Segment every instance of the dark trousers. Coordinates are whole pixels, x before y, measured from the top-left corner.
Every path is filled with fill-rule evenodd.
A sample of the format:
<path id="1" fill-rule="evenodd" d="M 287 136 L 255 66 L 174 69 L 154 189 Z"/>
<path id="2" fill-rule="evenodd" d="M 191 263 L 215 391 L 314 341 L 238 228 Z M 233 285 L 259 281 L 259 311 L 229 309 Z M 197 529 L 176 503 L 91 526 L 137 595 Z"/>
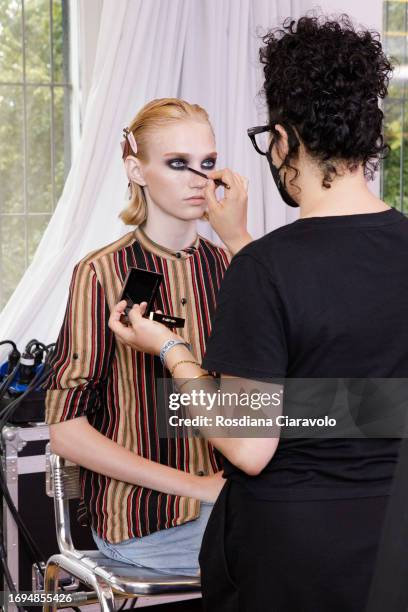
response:
<path id="1" fill-rule="evenodd" d="M 389 497 L 373 497 L 316 501 L 290 502 L 254 499 L 240 483 L 228 481 L 220 493 L 206 528 L 200 554 L 204 611 L 212 612 L 364 612 L 374 568 L 379 539 Z"/>

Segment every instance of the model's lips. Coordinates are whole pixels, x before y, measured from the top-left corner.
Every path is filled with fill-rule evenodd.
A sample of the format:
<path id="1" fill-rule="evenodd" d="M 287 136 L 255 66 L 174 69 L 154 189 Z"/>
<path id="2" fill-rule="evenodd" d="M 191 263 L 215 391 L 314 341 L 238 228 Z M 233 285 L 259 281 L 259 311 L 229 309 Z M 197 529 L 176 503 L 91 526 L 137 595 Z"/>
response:
<path id="1" fill-rule="evenodd" d="M 189 198 L 186 198 L 187 201 L 205 201 L 205 198 L 202 196 L 193 196 Z"/>

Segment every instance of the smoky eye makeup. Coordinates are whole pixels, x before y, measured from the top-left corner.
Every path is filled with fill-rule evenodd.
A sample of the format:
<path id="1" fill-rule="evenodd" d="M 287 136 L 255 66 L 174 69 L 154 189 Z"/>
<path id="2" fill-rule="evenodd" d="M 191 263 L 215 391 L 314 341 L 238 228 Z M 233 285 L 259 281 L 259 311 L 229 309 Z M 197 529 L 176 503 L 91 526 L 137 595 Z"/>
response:
<path id="1" fill-rule="evenodd" d="M 210 170 L 214 168 L 216 164 L 216 158 L 211 157 L 209 158 L 208 158 L 202 162 L 201 167 L 204 169 Z"/>
<path id="2" fill-rule="evenodd" d="M 189 162 L 187 158 L 181 157 L 175 157 L 166 160 L 165 162 L 168 167 L 175 170 L 187 170 Z M 209 157 L 202 161 L 200 166 L 204 170 L 211 170 L 215 167 L 216 161 L 216 157 Z"/>
<path id="3" fill-rule="evenodd" d="M 175 170 L 185 170 L 187 167 L 188 163 L 186 159 L 180 158 L 172 158 L 174 159 L 170 159 L 166 160 L 166 165 Z"/>

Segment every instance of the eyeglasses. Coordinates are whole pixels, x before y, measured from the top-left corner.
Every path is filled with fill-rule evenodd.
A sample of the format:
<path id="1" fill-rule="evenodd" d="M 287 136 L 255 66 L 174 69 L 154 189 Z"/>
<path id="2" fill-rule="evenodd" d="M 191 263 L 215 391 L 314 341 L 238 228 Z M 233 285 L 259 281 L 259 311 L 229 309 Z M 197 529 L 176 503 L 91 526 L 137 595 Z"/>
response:
<path id="1" fill-rule="evenodd" d="M 271 125 L 266 125 L 262 126 L 258 126 L 250 128 L 247 131 L 249 137 L 256 151 L 261 155 L 265 155 L 270 154 L 272 146 L 273 146 L 274 138 L 271 133 Z"/>

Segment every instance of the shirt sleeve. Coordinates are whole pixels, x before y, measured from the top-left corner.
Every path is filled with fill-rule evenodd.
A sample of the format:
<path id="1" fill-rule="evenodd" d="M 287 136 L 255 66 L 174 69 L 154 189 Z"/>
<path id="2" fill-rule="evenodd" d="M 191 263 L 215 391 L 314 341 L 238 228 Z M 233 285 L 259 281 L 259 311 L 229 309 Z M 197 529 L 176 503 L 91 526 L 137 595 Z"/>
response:
<path id="1" fill-rule="evenodd" d="M 74 268 L 64 320 L 57 341 L 50 374 L 43 386 L 46 390 L 46 423 L 51 424 L 93 413 L 101 407 L 101 389 L 108 374 L 112 356 L 114 351 L 114 336 L 108 326 L 109 310 L 102 287 L 91 264 L 81 262 Z"/>
<path id="2" fill-rule="evenodd" d="M 277 288 L 267 267 L 252 255 L 239 253 L 233 260 L 225 275 L 220 288 L 214 322 L 202 366 L 206 370 L 250 379 L 279 378 L 285 377 L 288 363 L 288 354 L 286 341 L 283 304 Z"/>

